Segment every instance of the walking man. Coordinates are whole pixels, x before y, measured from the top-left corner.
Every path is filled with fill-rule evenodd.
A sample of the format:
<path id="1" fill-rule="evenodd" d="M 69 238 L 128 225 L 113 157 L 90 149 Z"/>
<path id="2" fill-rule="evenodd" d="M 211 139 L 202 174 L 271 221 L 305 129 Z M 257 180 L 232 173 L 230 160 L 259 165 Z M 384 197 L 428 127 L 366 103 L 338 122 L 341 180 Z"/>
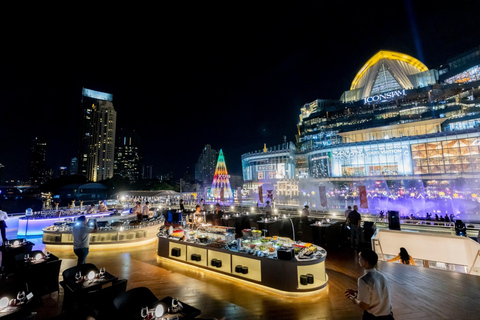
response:
<path id="1" fill-rule="evenodd" d="M 393 316 L 388 283 L 386 277 L 381 273 L 375 269 L 378 259 L 377 253 L 369 249 L 362 249 L 358 255 L 358 261 L 361 268 L 364 269 L 364 275 L 357 280 L 358 287 L 358 291 L 353 289 L 347 289 L 345 292 L 345 296 L 350 299 L 359 307 L 364 310 L 363 319 L 366 320 L 374 319 L 393 320 Z"/>
<path id="2" fill-rule="evenodd" d="M 358 212 L 358 206 L 354 205 L 352 210 L 349 214 L 347 218 L 347 224 L 350 228 L 350 239 L 352 249 L 354 247 L 358 248 L 360 245 L 361 220 L 361 216 Z"/>
<path id="3" fill-rule="evenodd" d="M 89 252 L 89 234 L 97 232 L 98 228 L 97 227 L 97 222 L 94 218 L 94 224 L 93 229 L 88 226 L 85 216 L 81 215 L 77 220 L 72 230 L 72 233 L 74 241 L 73 246 L 74 244 L 74 253 L 77 255 L 78 259 L 77 265 L 85 264 L 86 258 Z"/>
<path id="4" fill-rule="evenodd" d="M 6 227 L 7 229 L 6 221 L 8 218 L 8 216 L 6 212 L 4 211 L 2 206 L 0 206 L 0 228 L 2 240 L 2 244 L 5 245 L 7 240 L 6 235 Z"/>

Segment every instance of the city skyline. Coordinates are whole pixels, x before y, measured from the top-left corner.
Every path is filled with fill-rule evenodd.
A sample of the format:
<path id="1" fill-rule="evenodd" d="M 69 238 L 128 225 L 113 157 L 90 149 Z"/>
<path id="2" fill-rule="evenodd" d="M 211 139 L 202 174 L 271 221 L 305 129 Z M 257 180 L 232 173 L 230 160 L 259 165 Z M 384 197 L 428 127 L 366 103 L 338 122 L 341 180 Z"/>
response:
<path id="1" fill-rule="evenodd" d="M 206 144 L 224 152 L 227 169 L 230 174 L 241 174 L 241 154 L 283 143 L 283 139 L 294 142 L 300 107 L 316 99 L 339 99 L 343 91 L 348 90 L 359 68 L 379 50 L 393 50 L 411 55 L 433 69 L 456 55 L 480 45 L 479 23 L 475 16 L 480 4 L 474 1 L 438 6 L 433 2 L 417 3 L 402 1 L 393 10 L 356 3 L 320 4 L 310 3 L 285 7 L 240 7 L 233 16 L 206 14 L 210 8 L 202 7 L 198 16 L 193 8 L 185 12 L 175 12 L 189 32 L 173 31 L 175 27 L 166 22 L 140 22 L 135 27 L 120 19 L 102 27 L 87 26 L 82 29 L 74 29 L 75 21 L 63 21 L 72 32 L 70 37 L 62 38 L 53 25 L 41 25 L 19 41 L 16 36 L 3 41 L 11 47 L 0 63 L 0 106 L 2 110 L 0 121 L 0 161 L 4 166 L 1 179 L 28 179 L 30 143 L 36 136 L 47 142 L 46 166 L 53 169 L 70 164 L 70 158 L 77 157 L 81 92 L 82 87 L 113 94 L 113 103 L 117 112 L 117 129 L 136 130 L 144 142 L 144 164 L 153 166 L 156 175 L 173 171 L 177 176 L 188 168 L 192 174 L 199 155 Z M 26 59 L 19 57 L 17 53 L 34 48 L 38 53 Z M 99 36 L 94 39 L 84 37 L 94 32 Z M 108 42 L 98 44 L 103 35 Z M 80 46 L 77 39 L 85 39 Z"/>

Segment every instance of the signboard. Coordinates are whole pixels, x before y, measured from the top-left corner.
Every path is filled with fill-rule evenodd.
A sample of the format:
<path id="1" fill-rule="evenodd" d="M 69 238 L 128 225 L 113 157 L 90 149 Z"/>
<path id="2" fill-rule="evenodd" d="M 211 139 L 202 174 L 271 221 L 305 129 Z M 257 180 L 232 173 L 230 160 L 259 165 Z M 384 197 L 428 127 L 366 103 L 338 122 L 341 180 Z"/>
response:
<path id="1" fill-rule="evenodd" d="M 267 190 L 267 198 L 273 199 L 273 190 Z"/>
<path id="2" fill-rule="evenodd" d="M 366 191 L 366 187 L 364 186 L 358 186 L 360 198 L 360 208 L 364 209 L 368 209 L 368 203 Z"/>
<path id="3" fill-rule="evenodd" d="M 276 169 L 276 168 L 275 164 L 268 164 L 266 165 L 257 165 L 257 171 L 275 171 Z"/>
<path id="4" fill-rule="evenodd" d="M 364 98 L 364 104 L 375 102 L 381 102 L 385 101 L 392 100 L 397 97 L 404 96 L 406 95 L 405 89 L 401 90 L 397 90 L 380 94 L 371 96 Z"/>
<path id="5" fill-rule="evenodd" d="M 325 186 L 319 186 L 319 190 L 320 202 L 321 206 L 326 207 L 327 205 L 326 188 Z"/>
<path id="6" fill-rule="evenodd" d="M 258 187 L 258 191 L 259 199 L 260 203 L 263 203 L 263 193 L 262 186 L 260 186 Z"/>

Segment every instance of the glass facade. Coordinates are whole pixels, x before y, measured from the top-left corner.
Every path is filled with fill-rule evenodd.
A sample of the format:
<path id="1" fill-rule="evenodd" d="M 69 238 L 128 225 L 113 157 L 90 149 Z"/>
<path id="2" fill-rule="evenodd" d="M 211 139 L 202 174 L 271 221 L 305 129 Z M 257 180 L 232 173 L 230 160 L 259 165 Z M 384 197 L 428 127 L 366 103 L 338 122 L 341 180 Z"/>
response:
<path id="1" fill-rule="evenodd" d="M 452 77 L 445 80 L 445 83 L 449 84 L 458 83 L 466 83 L 474 81 L 480 80 L 480 65 L 477 65 L 464 71 Z"/>
<path id="2" fill-rule="evenodd" d="M 414 163 L 414 174 L 418 174 L 465 173 L 480 172 L 480 151 L 479 153 L 480 139 L 477 137 L 473 138 L 455 139 L 443 141 L 412 144 L 412 155 Z"/>
<path id="3" fill-rule="evenodd" d="M 293 179 L 295 176 L 295 164 L 296 158 L 294 153 L 295 149 L 293 143 L 285 143 L 282 145 L 276 146 L 272 148 L 261 151 L 254 152 L 242 155 L 242 168 L 244 181 L 247 180 L 259 180 L 282 179 Z"/>

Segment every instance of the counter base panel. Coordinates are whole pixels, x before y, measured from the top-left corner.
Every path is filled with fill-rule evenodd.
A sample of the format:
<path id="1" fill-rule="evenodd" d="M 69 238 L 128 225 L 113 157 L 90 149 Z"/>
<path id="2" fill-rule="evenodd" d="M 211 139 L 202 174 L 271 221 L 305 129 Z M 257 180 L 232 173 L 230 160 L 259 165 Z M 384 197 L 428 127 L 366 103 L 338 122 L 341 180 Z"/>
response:
<path id="1" fill-rule="evenodd" d="M 231 275 L 208 268 L 204 268 L 193 264 L 159 256 L 157 256 L 157 261 L 166 263 L 175 264 L 184 268 L 191 268 L 192 270 L 205 272 L 213 277 L 218 277 L 235 283 L 244 286 L 249 287 L 253 290 L 260 290 L 264 291 L 269 294 L 274 294 L 282 297 L 295 298 L 299 298 L 312 296 L 317 295 L 325 290 L 328 283 L 326 282 L 315 290 L 307 291 L 297 291 L 293 292 L 289 291 L 285 291 L 266 286 L 252 281 L 247 279 L 241 279 L 232 275 Z M 326 276 L 327 281 L 328 281 L 328 276 Z"/>

